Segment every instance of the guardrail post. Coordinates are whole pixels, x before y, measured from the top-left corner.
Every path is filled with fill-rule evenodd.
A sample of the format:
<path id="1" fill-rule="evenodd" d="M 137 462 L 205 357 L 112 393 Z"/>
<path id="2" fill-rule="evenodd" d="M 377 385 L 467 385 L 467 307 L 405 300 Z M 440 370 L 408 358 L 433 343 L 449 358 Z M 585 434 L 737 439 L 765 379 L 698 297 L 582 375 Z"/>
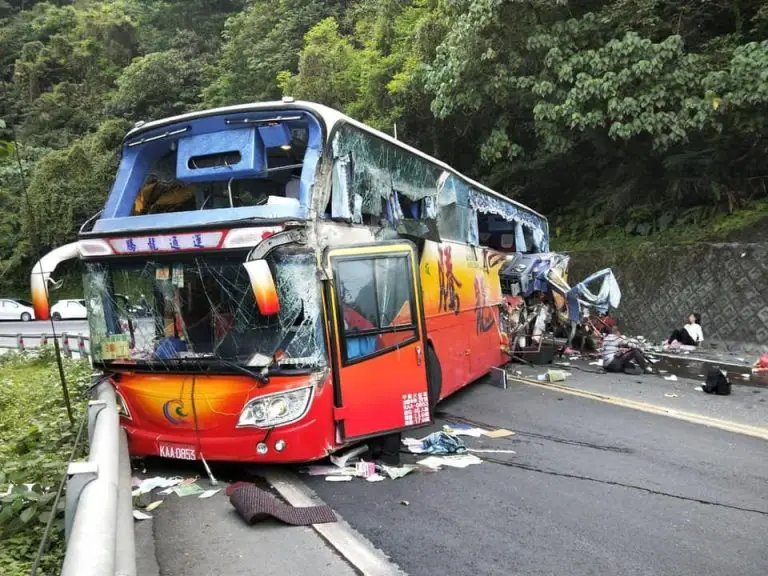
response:
<path id="1" fill-rule="evenodd" d="M 68 543 L 81 493 L 88 484 L 98 478 L 98 465 L 94 462 L 84 461 L 86 462 L 72 462 L 69 466 L 67 472 L 68 476 L 66 490 L 65 521 L 65 541 Z"/>
<path id="2" fill-rule="evenodd" d="M 61 341 L 62 345 L 61 348 L 62 354 L 66 357 L 71 358 L 72 354 L 69 344 L 69 338 L 67 333 L 63 332 L 61 335 Z"/>
<path id="3" fill-rule="evenodd" d="M 17 334 L 16 340 L 17 348 L 20 352 L 24 352 L 25 351 L 25 347 L 24 340 L 22 334 Z"/>
<path id="4" fill-rule="evenodd" d="M 81 359 L 87 358 L 88 355 L 85 348 L 85 340 L 82 334 L 83 333 L 78 333 L 78 351 L 80 355 Z"/>

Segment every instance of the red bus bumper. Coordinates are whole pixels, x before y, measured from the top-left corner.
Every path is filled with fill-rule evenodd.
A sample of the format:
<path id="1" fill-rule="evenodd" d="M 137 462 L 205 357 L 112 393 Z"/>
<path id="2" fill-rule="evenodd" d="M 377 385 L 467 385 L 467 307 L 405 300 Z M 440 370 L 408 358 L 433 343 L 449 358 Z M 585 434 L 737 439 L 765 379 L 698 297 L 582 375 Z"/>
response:
<path id="1" fill-rule="evenodd" d="M 335 423 L 333 419 L 333 391 L 330 377 L 319 383 L 310 376 L 272 378 L 267 386 L 257 387 L 251 379 L 235 376 L 195 376 L 195 387 L 191 386 L 192 375 L 121 374 L 116 380 L 116 389 L 122 398 L 130 416 L 121 418 L 121 424 L 126 431 L 131 456 L 156 456 L 172 458 L 219 461 L 274 463 L 292 463 L 316 460 L 324 457 L 339 447 L 335 440 Z M 305 415 L 297 421 L 267 429 L 249 426 L 237 427 L 238 419 L 245 404 L 258 397 L 305 386 L 311 382 L 314 387 L 311 403 Z"/>

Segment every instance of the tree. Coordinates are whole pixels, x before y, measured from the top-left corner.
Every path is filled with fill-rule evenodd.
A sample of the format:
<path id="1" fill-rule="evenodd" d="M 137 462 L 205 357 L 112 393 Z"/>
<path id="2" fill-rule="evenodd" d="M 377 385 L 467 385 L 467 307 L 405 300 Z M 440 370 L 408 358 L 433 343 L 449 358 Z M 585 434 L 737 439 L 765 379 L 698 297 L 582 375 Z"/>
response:
<path id="1" fill-rule="evenodd" d="M 219 58 L 208 69 L 209 85 L 201 92 L 204 106 L 220 106 L 230 104 L 273 99 L 281 96 L 276 77 L 280 71 L 295 69 L 305 33 L 317 22 L 335 13 L 335 2 L 316 0 L 253 0 L 246 11 L 232 16 L 227 20 L 224 32 L 225 45 Z"/>

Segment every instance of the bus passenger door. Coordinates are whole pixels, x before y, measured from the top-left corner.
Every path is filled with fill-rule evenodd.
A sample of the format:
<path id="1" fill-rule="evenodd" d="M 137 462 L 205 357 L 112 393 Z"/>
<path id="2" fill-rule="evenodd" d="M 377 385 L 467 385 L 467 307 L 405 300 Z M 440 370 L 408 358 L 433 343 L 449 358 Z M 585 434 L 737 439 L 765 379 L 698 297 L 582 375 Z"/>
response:
<path id="1" fill-rule="evenodd" d="M 327 267 L 333 277 L 329 287 L 330 324 L 336 404 L 335 419 L 339 422 L 342 440 L 347 441 L 430 423 L 428 376 L 426 366 L 426 340 L 419 279 L 415 250 L 411 243 L 398 243 L 330 249 L 327 254 Z"/>

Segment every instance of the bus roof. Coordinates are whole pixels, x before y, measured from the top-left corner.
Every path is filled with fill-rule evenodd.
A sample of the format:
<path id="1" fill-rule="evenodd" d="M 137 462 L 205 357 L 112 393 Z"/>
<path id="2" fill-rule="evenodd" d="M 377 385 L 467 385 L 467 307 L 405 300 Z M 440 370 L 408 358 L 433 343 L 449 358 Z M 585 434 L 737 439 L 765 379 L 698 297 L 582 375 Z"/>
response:
<path id="1" fill-rule="evenodd" d="M 315 114 L 325 124 L 326 138 L 333 130 L 334 126 L 341 122 L 349 123 L 413 154 L 418 156 L 440 168 L 451 173 L 484 193 L 516 206 L 523 210 L 536 215 L 547 222 L 547 218 L 529 207 L 499 193 L 461 173 L 447 164 L 407 144 L 350 117 L 334 109 L 324 105 L 312 102 L 296 100 L 286 98 L 282 101 L 272 101 L 244 104 L 203 110 L 184 114 L 144 123 L 139 122 L 127 134 L 124 139 L 124 143 L 146 131 L 164 126 L 198 118 L 222 114 L 239 113 L 252 111 L 275 110 L 285 109 L 289 110 L 304 109 Z"/>

